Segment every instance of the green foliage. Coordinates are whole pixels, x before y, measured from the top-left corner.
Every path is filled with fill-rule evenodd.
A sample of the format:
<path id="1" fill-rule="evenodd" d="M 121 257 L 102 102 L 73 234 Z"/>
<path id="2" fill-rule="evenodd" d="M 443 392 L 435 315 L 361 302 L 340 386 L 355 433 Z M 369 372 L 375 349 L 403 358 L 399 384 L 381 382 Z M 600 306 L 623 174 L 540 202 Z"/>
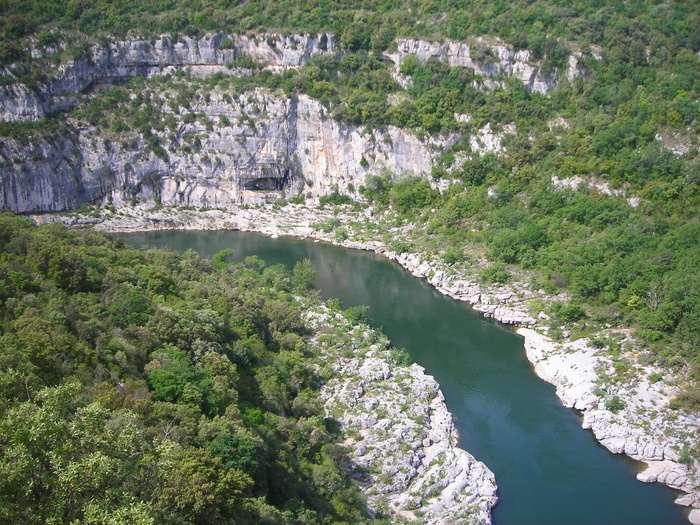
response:
<path id="1" fill-rule="evenodd" d="M 394 36 L 442 36 L 461 40 L 471 35 L 499 35 L 518 49 L 531 49 L 536 58 L 545 57 L 547 70 L 559 67 L 569 54 L 562 40 L 578 39 L 586 43 L 612 47 L 611 55 L 630 67 L 646 66 L 645 46 L 674 37 L 677 43 L 698 52 L 700 43 L 692 8 L 683 3 L 660 6 L 652 2 L 611 6 L 586 3 L 554 4 L 544 2 L 470 4 L 467 11 L 462 4 L 448 1 L 407 4 L 395 1 L 372 5 L 356 1 L 330 1 L 320 6 L 316 3 L 290 5 L 276 0 L 262 4 L 253 0 L 239 2 L 214 4 L 175 2 L 139 6 L 121 5 L 119 10 L 110 10 L 108 2 L 99 1 L 88 6 L 65 2 L 14 2 L 6 8 L 3 31 L 6 41 L 19 38 L 45 25 L 77 30 L 90 34 L 106 33 L 124 37 L 129 30 L 149 34 L 185 32 L 191 36 L 214 31 L 266 31 L 287 29 L 321 34 L 319 40 L 322 47 L 328 46 L 327 32 L 336 33 L 341 48 L 354 52 L 372 50 L 378 52 L 387 48 Z M 474 58 L 485 66 L 493 59 L 487 47 L 474 45 Z M 662 57 L 661 51 L 655 51 L 653 58 Z"/>
<path id="2" fill-rule="evenodd" d="M 413 243 L 407 241 L 399 240 L 394 240 L 390 245 L 391 250 L 397 253 L 397 254 L 408 253 L 413 249 Z"/>
<path id="3" fill-rule="evenodd" d="M 363 305 L 358 306 L 350 307 L 342 312 L 351 325 L 364 324 L 368 325 L 371 324 L 371 319 L 369 315 L 369 306 Z"/>
<path id="4" fill-rule="evenodd" d="M 397 348 L 393 347 L 391 350 L 391 361 L 400 366 L 409 366 L 412 362 L 410 355 L 405 349 L 401 348 Z"/>
<path id="5" fill-rule="evenodd" d="M 694 411 L 700 409 L 700 389 L 691 387 L 680 393 L 669 405 L 672 408 L 677 409 L 681 408 Z"/>
<path id="6" fill-rule="evenodd" d="M 390 174 L 384 174 L 380 176 L 372 175 L 366 177 L 365 184 L 359 188 L 360 193 L 371 202 L 386 205 L 389 203 L 389 195 L 393 185 Z"/>
<path id="7" fill-rule="evenodd" d="M 519 263 L 525 267 L 531 267 L 535 265 L 536 257 L 535 251 L 548 244 L 548 239 L 547 234 L 544 229 L 535 224 L 530 223 L 519 226 L 517 229 L 511 229 L 505 228 L 497 230 L 490 242 L 491 250 L 491 258 L 505 263 L 514 264 Z"/>
<path id="8" fill-rule="evenodd" d="M 227 260 L 233 255 L 233 250 L 229 248 L 220 251 L 212 255 L 212 262 L 213 260 L 212 266 L 217 269 L 225 269 L 227 266 Z"/>
<path id="9" fill-rule="evenodd" d="M 586 313 L 580 304 L 573 302 L 566 305 L 561 303 L 556 302 L 551 305 L 551 313 L 563 322 L 576 322 L 586 317 Z"/>
<path id="10" fill-rule="evenodd" d="M 340 438 L 325 419 L 317 390 L 319 384 L 306 343 L 307 334 L 289 291 L 306 294 L 316 273 L 308 260 L 298 262 L 293 275 L 253 257 L 236 266 L 226 264 L 227 251 L 218 253 L 211 264 L 191 251 L 179 255 L 158 251 L 136 252 L 100 233 L 41 227 L 7 214 L 0 217 L 0 307 L 4 321 L 0 342 L 0 510 L 0 521 L 10 523 L 124 523 L 151 524 L 280 522 L 282 516 L 294 522 L 322 515 L 337 523 L 364 522 L 364 507 L 341 456 L 328 447 Z"/>
<path id="11" fill-rule="evenodd" d="M 317 276 L 317 272 L 309 259 L 304 259 L 296 263 L 293 270 L 292 284 L 296 292 L 302 294 L 308 294 L 313 287 L 313 282 Z"/>
<path id="12" fill-rule="evenodd" d="M 442 260 L 447 264 L 454 264 L 461 261 L 465 260 L 465 256 L 464 252 L 460 248 L 454 247 L 449 247 L 442 256 Z"/>
<path id="13" fill-rule="evenodd" d="M 341 194 L 336 190 L 329 194 L 321 196 L 319 199 L 319 203 L 322 205 L 328 204 L 337 205 L 342 205 L 349 204 L 353 202 L 349 196 L 345 194 Z"/>
<path id="14" fill-rule="evenodd" d="M 510 280 L 511 276 L 504 263 L 496 262 L 480 271 L 479 275 L 484 282 L 498 284 L 504 284 Z"/>
<path id="15" fill-rule="evenodd" d="M 145 291 L 129 283 L 125 283 L 117 288 L 109 291 L 109 299 L 106 303 L 108 312 L 111 314 L 115 324 L 120 327 L 125 328 L 131 325 L 143 326 L 153 312 L 152 306 L 148 296 Z"/>
<path id="16" fill-rule="evenodd" d="M 431 188 L 429 183 L 425 178 L 417 177 L 408 177 L 393 183 L 389 192 L 389 200 L 393 208 L 403 215 L 412 215 L 420 209 L 432 204 L 438 202 L 440 195 L 438 191 Z"/>
<path id="17" fill-rule="evenodd" d="M 311 225 L 314 229 L 320 230 L 326 233 L 329 233 L 338 227 L 341 223 L 339 219 L 335 218 L 330 218 L 332 219 L 328 219 L 322 223 L 315 223 Z"/>
<path id="18" fill-rule="evenodd" d="M 619 396 L 616 395 L 605 401 L 605 408 L 615 414 L 624 409 L 626 404 L 621 400 Z"/>

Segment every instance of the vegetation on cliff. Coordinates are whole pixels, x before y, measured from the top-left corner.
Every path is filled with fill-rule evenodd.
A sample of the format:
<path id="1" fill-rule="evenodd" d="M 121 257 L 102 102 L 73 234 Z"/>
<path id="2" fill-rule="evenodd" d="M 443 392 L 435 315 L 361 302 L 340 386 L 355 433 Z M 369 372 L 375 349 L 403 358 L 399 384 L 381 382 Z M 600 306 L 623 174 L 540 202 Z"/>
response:
<path id="1" fill-rule="evenodd" d="M 215 1 L 183 0 L 138 2 L 99 0 L 93 2 L 6 0 L 0 6 L 2 10 L 3 51 L 21 53 L 14 45 L 17 39 L 36 32 L 41 40 L 50 42 L 48 30 L 54 27 L 91 34 L 123 37 L 132 34 L 180 33 L 194 35 L 217 31 L 262 32 L 282 31 L 335 33 L 347 51 L 381 51 L 389 47 L 395 37 L 448 38 L 460 40 L 470 36 L 496 35 L 519 49 L 530 49 L 538 56 L 547 56 L 554 65 L 567 53 L 560 48 L 559 39 L 576 40 L 585 45 L 598 45 L 614 49 L 616 54 L 643 62 L 646 46 L 658 47 L 659 41 L 700 51 L 700 22 L 696 6 L 689 2 L 675 1 L 662 4 L 653 1 L 607 2 L 576 0 L 555 3 L 546 1 L 486 2 L 443 0 L 438 1 L 418 0 L 409 2 L 390 0 L 373 3 L 356 0 L 316 0 L 305 2 L 247 0 L 239 1 Z"/>
<path id="2" fill-rule="evenodd" d="M 699 256 L 700 162 L 698 157 L 700 69 L 700 19 L 697 5 L 687 2 L 534 2 L 385 2 L 378 4 L 332 1 L 302 3 L 245 1 L 241 2 L 81 3 L 4 2 L 0 60 L 9 67 L 5 82 L 23 81 L 40 88 L 47 74 L 23 53 L 30 41 L 56 64 L 89 56 L 89 39 L 138 35 L 152 37 L 165 33 L 197 36 L 207 32 L 304 32 L 336 34 L 338 54 L 314 58 L 299 69 L 277 74 L 257 70 L 248 57 L 239 57 L 236 66 L 246 67 L 253 76 L 232 78 L 221 73 L 199 80 L 185 73 L 132 81 L 84 97 L 73 111 L 32 124 L 3 124 L 1 134 L 30 143 L 40 133 L 67 136 L 88 125 L 126 150 L 143 144 L 158 157 L 196 152 L 201 144 L 196 136 L 171 139 L 180 122 L 200 121 L 207 129 L 216 124 L 211 116 L 190 112 L 190 101 L 217 93 L 225 100 L 260 87 L 292 96 L 304 93 L 320 101 L 333 119 L 378 130 L 394 125 L 417 134 L 462 134 L 455 146 L 444 152 L 430 174 L 434 182 L 394 173 L 372 174 L 360 190 L 366 200 L 392 207 L 403 220 L 422 224 L 425 242 L 444 252 L 445 260 L 459 261 L 466 247 L 480 251 L 494 263 L 483 277 L 502 282 L 515 267 L 535 270 L 538 284 L 553 292 L 569 291 L 575 302 L 553 312 L 563 323 L 591 319 L 602 324 L 635 326 L 650 358 L 678 370 L 700 371 L 700 298 Z M 546 95 L 530 91 L 517 79 L 496 76 L 486 78 L 434 58 L 407 57 L 394 72 L 383 53 L 395 51 L 397 37 L 472 40 L 471 59 L 487 67 L 498 60 L 488 42 L 504 42 L 516 50 L 528 49 L 544 75 L 557 80 L 557 87 Z M 253 132 L 265 108 L 241 117 Z M 486 129 L 499 141 L 499 148 L 481 144 Z M 566 74 L 570 55 L 578 60 L 578 75 Z M 700 397 L 691 393 L 681 399 L 686 405 L 698 407 Z M 344 202 L 349 198 L 337 193 L 328 202 Z M 21 163 L 21 159 L 5 158 L 4 164 Z"/>
<path id="3" fill-rule="evenodd" d="M 679 196 L 674 207 L 666 201 L 667 210 L 676 210 L 670 214 L 650 211 L 652 203 L 645 201 L 638 207 L 631 207 L 622 196 L 604 196 L 583 184 L 577 189 L 559 188 L 542 181 L 529 196 L 516 193 L 503 182 L 490 196 L 487 185 L 465 188 L 454 184 L 442 195 L 418 178 L 408 178 L 394 183 L 387 179 L 370 179 L 363 192 L 375 200 L 387 200 L 399 214 L 398 224 L 408 220 L 416 224 L 413 234 L 403 240 L 416 243 L 394 248 L 400 251 L 423 251 L 441 253 L 445 262 L 456 263 L 483 254 L 493 262 L 481 275 L 488 281 L 501 282 L 508 280 L 510 272 L 526 269 L 534 276 L 531 285 L 554 294 L 568 292 L 573 298 L 571 303 L 554 305 L 551 312 L 553 335 L 562 333 L 558 328 L 578 322 L 582 326 L 635 326 L 645 353 L 644 359 L 681 371 L 690 365 L 696 377 L 700 368 L 699 325 L 700 297 L 700 230 L 695 212 L 699 203 L 696 189 L 688 202 Z M 700 401 L 695 393 L 680 397 L 684 404 L 697 408 Z"/>
<path id="4" fill-rule="evenodd" d="M 306 262 L 299 263 L 292 273 L 250 256 L 243 265 L 228 265 L 223 251 L 208 262 L 191 251 L 179 255 L 156 250 L 134 251 L 102 234 L 32 226 L 31 222 L 4 214 L 0 218 L 0 472 L 0 520 L 9 523 L 277 523 L 353 523 L 365 521 L 363 499 L 350 477 L 337 423 L 324 416 L 308 331 L 301 319 L 297 294 L 307 294 L 316 271 Z"/>

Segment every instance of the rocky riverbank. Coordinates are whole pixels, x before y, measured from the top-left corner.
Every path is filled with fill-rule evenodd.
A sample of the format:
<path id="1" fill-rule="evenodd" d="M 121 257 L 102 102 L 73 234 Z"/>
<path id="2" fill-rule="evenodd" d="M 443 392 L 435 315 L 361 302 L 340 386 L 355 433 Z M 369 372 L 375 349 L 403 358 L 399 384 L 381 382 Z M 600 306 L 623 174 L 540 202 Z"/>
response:
<path id="1" fill-rule="evenodd" d="M 352 455 L 351 467 L 361 488 L 368 498 L 369 507 L 377 514 L 389 513 L 426 524 L 462 523 L 487 524 L 491 522 L 490 511 L 497 501 L 495 478 L 491 471 L 467 452 L 457 447 L 457 433 L 438 385 L 432 376 L 426 375 L 423 368 L 415 364 L 407 366 L 396 363 L 387 340 L 366 326 L 350 324 L 340 313 L 327 310 L 308 313 L 305 320 L 318 334 L 312 342 L 331 373 L 321 392 L 325 402 L 327 412 L 342 424 L 347 438 L 344 444 Z"/>
<path id="2" fill-rule="evenodd" d="M 696 460 L 687 453 L 697 444 L 700 416 L 672 410 L 668 405 L 675 393 L 675 379 L 666 372 L 640 363 L 635 352 L 634 337 L 629 330 L 608 328 L 600 335 L 617 342 L 615 350 L 589 338 L 553 340 L 547 336 L 547 315 L 542 311 L 532 311 L 533 305 L 556 299 L 542 291 L 533 289 L 523 280 L 501 286 L 484 285 L 477 277 L 478 265 L 447 265 L 439 257 L 415 253 L 395 253 L 387 244 L 393 239 L 410 237 L 410 226 L 393 226 L 368 208 L 361 211 L 342 208 L 286 204 L 244 207 L 228 210 L 195 211 L 172 208 L 127 208 L 95 218 L 80 216 L 43 216 L 38 220 L 59 221 L 73 225 L 92 224 L 98 229 L 123 232 L 162 229 L 233 229 L 259 232 L 274 236 L 283 235 L 310 237 L 356 249 L 370 250 L 396 261 L 415 276 L 426 280 L 444 294 L 471 304 L 474 309 L 507 324 L 515 325 L 524 338 L 527 355 L 539 377 L 556 386 L 558 395 L 564 405 L 579 410 L 583 415 L 583 427 L 591 430 L 599 441 L 613 453 L 623 453 L 646 464 L 647 468 L 637 476 L 640 481 L 649 482 L 657 481 L 687 493 L 676 501 L 680 504 L 700 508 L 700 496 Z M 692 510 L 690 518 L 693 523 L 700 523 L 700 512 Z"/>

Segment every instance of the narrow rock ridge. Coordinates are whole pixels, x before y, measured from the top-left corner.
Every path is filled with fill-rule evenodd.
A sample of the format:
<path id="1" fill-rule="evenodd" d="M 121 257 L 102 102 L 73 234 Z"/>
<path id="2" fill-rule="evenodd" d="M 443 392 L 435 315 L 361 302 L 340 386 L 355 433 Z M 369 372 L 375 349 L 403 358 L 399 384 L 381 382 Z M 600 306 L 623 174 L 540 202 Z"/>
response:
<path id="1" fill-rule="evenodd" d="M 325 335 L 316 336 L 311 343 L 319 349 L 318 354 L 334 372 L 321 391 L 327 413 L 340 422 L 347 438 L 344 444 L 352 457 L 351 465 L 360 488 L 367 496 L 370 509 L 375 513 L 386 512 L 432 525 L 451 523 L 491 524 L 490 510 L 497 502 L 495 477 L 491 471 L 467 452 L 457 447 L 457 433 L 438 384 L 419 365 L 401 366 L 392 362 L 389 342 L 367 327 L 350 325 L 341 314 L 326 309 L 307 313 L 305 321 L 319 334 L 339 331 L 347 336 L 345 340 Z"/>
<path id="2" fill-rule="evenodd" d="M 98 229 L 126 232 L 159 229 L 229 229 L 260 232 L 272 236 L 286 235 L 315 238 L 349 248 L 373 251 L 397 262 L 416 277 L 425 279 L 439 291 L 455 299 L 469 302 L 474 309 L 505 324 L 514 325 L 523 337 L 527 356 L 539 377 L 555 386 L 557 395 L 564 405 L 583 412 L 583 428 L 590 429 L 598 440 L 613 453 L 627 455 L 646 464 L 647 468 L 636 477 L 643 482 L 658 482 L 688 493 L 675 501 L 679 504 L 700 509 L 700 483 L 697 475 L 699 464 L 681 464 L 682 451 L 695 445 L 699 439 L 700 415 L 679 413 L 667 407 L 675 391 L 663 381 L 650 382 L 649 375 L 663 371 L 650 366 L 635 365 L 636 376 L 629 377 L 623 382 L 605 381 L 615 372 L 611 355 L 594 347 L 588 339 L 554 341 L 543 334 L 542 315 L 534 317 L 529 313 L 528 303 L 531 299 L 544 300 L 557 299 L 540 290 L 531 290 L 527 283 L 519 282 L 501 286 L 487 286 L 477 280 L 475 269 L 449 267 L 437 259 L 428 260 L 420 254 L 397 254 L 367 232 L 363 240 L 337 240 L 334 235 L 314 228 L 313 224 L 335 219 L 345 228 L 355 221 L 368 223 L 377 220 L 368 209 L 361 214 L 289 204 L 284 207 L 262 206 L 198 213 L 169 210 L 147 213 L 144 208 L 101 219 L 88 219 L 77 217 L 43 216 L 36 219 L 46 222 L 58 221 L 73 225 L 92 224 Z M 615 413 L 605 407 L 605 400 L 618 395 L 625 407 Z M 690 515 L 691 521 L 700 519 L 700 513 L 695 510 Z M 402 236 L 401 228 L 395 228 L 394 236 Z M 629 331 L 616 330 L 630 339 Z M 612 335 L 617 331 L 610 329 L 606 335 Z"/>

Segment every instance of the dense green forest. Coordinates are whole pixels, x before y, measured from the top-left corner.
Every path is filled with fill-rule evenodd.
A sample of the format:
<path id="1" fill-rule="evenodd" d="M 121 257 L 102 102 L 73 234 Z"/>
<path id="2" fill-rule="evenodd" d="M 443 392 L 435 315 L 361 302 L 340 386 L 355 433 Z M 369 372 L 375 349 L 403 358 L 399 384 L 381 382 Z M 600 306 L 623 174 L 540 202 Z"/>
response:
<path id="1" fill-rule="evenodd" d="M 243 265 L 226 264 L 226 250 L 205 261 L 191 251 L 182 254 L 128 249 L 101 233 L 68 231 L 61 227 L 35 227 L 31 222 L 7 214 L 0 217 L 0 522 L 36 524 L 57 523 L 214 524 L 239 523 L 357 523 L 365 520 L 363 499 L 351 480 L 345 450 L 339 446 L 339 426 L 325 416 L 317 393 L 320 379 L 301 314 L 297 297 L 309 294 L 315 271 L 308 261 L 298 263 L 293 273 L 250 256 Z"/>
<path id="2" fill-rule="evenodd" d="M 644 46 L 660 47 L 659 42 L 673 41 L 673 45 L 700 51 L 700 20 L 695 2 L 620 1 L 573 0 L 552 2 L 542 0 L 505 2 L 501 0 L 486 2 L 463 0 L 424 0 L 371 2 L 360 0 L 312 0 L 303 2 L 250 0 L 153 0 L 133 3 L 125 0 L 67 1 L 3 0 L 0 4 L 5 50 L 15 45 L 15 39 L 51 26 L 93 34 L 104 34 L 122 37 L 131 34 L 181 33 L 195 36 L 214 31 L 235 32 L 255 31 L 332 32 L 338 36 L 343 47 L 350 51 L 387 49 L 395 37 L 407 36 L 463 39 L 469 36 L 496 35 L 519 49 L 530 49 L 538 56 L 557 55 L 558 39 L 575 40 L 583 45 L 599 45 L 611 48 L 633 60 L 643 59 Z"/>
<path id="3" fill-rule="evenodd" d="M 174 76 L 133 80 L 87 97 L 69 115 L 55 114 L 38 123 L 1 125 L 0 134 L 29 142 L 29 137 L 69 135 L 88 124 L 128 149 L 139 135 L 157 156 L 198 151 L 198 140 L 176 147 L 164 137 L 176 130 L 179 122 L 199 121 L 211 129 L 212 117 L 190 111 L 190 102 L 218 91 L 231 98 L 259 86 L 291 97 L 304 93 L 320 101 L 337 120 L 380 130 L 396 125 L 420 136 L 460 133 L 466 138 L 445 152 L 430 174 L 433 180 L 452 182 L 441 194 L 425 180 L 392 173 L 370 176 L 360 191 L 375 206 L 391 206 L 405 222 L 417 223 L 427 249 L 443 249 L 451 262 L 464 259 L 466 249 L 485 255 L 494 263 L 484 278 L 503 282 L 520 269 L 535 271 L 537 283 L 553 293 L 569 291 L 574 304 L 560 315 L 562 323 L 586 319 L 604 325 L 636 326 L 648 361 L 700 374 L 700 224 L 700 165 L 698 149 L 700 130 L 700 10 L 696 2 L 619 1 L 519 2 L 416 1 L 375 3 L 351 1 L 269 2 L 248 1 L 230 2 L 171 1 L 157 2 L 25 2 L 0 1 L 2 39 L 0 61 L 25 63 L 14 75 L 39 90 L 44 79 L 24 53 L 30 40 L 40 47 L 54 46 L 59 39 L 70 41 L 63 53 L 54 55 L 58 62 L 87 54 L 87 41 L 109 36 L 172 34 L 202 35 L 206 32 L 303 32 L 336 34 L 339 53 L 310 60 L 304 67 L 277 75 L 266 71 L 244 78 L 217 74 L 205 79 L 191 78 L 184 70 Z M 529 92 L 518 79 L 493 77 L 490 83 L 473 71 L 433 59 L 407 58 L 399 68 L 407 87 L 401 88 L 381 53 L 394 47 L 394 38 L 409 36 L 434 39 L 492 36 L 518 49 L 529 49 L 545 74 L 557 79 L 557 88 L 545 95 Z M 516 132 L 504 135 L 504 153 L 475 154 L 468 139 L 488 124 L 495 133 L 508 126 Z M 568 79 L 564 67 L 570 54 L 577 55 L 582 74 Z M 485 64 L 496 59 L 486 45 L 474 47 L 474 57 Z M 579 187 L 557 187 L 551 181 L 578 178 L 584 181 Z M 700 395 L 688 394 L 682 399 L 690 406 L 700 405 Z M 327 202 L 349 202 L 350 196 L 334 195 Z M 241 56 L 239 66 L 256 66 Z M 251 127 L 256 115 L 247 115 Z"/>
<path id="4" fill-rule="evenodd" d="M 605 319 L 636 324 L 650 343 L 666 344 L 661 361 L 692 363 L 698 369 L 697 251 L 700 168 L 698 156 L 700 69 L 696 52 L 700 50 L 700 21 L 696 4 L 685 2 L 567 2 L 563 3 L 391 2 L 370 5 L 362 2 L 154 2 L 150 3 L 2 2 L 4 50 L 35 34 L 40 46 L 60 37 L 51 28 L 121 36 L 131 33 L 280 30 L 336 32 L 343 54 L 316 58 L 299 70 L 241 78 L 218 75 L 202 80 L 186 76 L 134 81 L 90 97 L 73 112 L 70 124 L 59 114 L 36 124 L 3 124 L 3 135 L 27 140 L 29 133 L 63 134 L 82 122 L 112 134 L 127 148 L 136 129 L 157 155 L 167 158 L 169 148 L 156 133 L 177 128 L 179 120 L 209 119 L 187 111 L 190 99 L 207 96 L 214 88 L 232 96 L 260 86 L 294 95 L 303 92 L 324 103 L 333 117 L 349 123 L 377 128 L 393 125 L 425 133 L 464 132 L 466 139 L 444 153 L 431 176 L 456 181 L 442 196 L 417 179 L 400 182 L 388 193 L 395 175 L 369 179 L 363 194 L 372 201 L 390 204 L 407 219 L 426 223 L 427 233 L 447 238 L 449 243 L 470 236 L 485 244 L 492 261 L 538 269 L 550 290 L 566 288 Z M 553 75 L 572 51 L 583 51 L 585 75 L 570 80 L 559 77 L 559 87 L 548 95 L 529 93 L 519 81 L 503 78 L 503 87 L 487 88 L 473 71 L 436 60 L 405 60 L 400 70 L 410 83 L 402 90 L 378 55 L 398 36 L 465 38 L 471 35 L 495 35 L 517 48 L 529 48 Z M 506 137 L 506 154 L 471 155 L 468 137 L 488 123 L 495 130 L 513 123 L 517 132 Z M 558 189 L 551 186 L 551 176 L 597 178 L 608 182 L 619 196 L 605 195 L 592 188 Z M 664 147 L 664 140 L 685 145 L 683 156 Z M 590 56 L 591 46 L 600 46 L 601 61 Z M 638 196 L 639 205 L 632 208 L 623 196 Z M 470 115 L 468 123 L 456 121 L 455 114 Z M 495 188 L 496 198 L 488 198 L 487 188 Z M 484 49 L 482 60 L 493 60 Z M 197 151 L 196 144 L 181 146 Z"/>
<path id="5" fill-rule="evenodd" d="M 75 97 L 78 105 L 35 122 L 0 123 L 0 136 L 28 146 L 91 129 L 122 149 L 135 150 L 139 143 L 162 159 L 201 151 L 201 141 L 195 135 L 171 140 L 181 123 L 201 122 L 208 131 L 231 123 L 192 111 L 191 104 L 217 93 L 229 101 L 258 87 L 287 98 L 308 95 L 321 103 L 327 116 L 346 124 L 382 131 L 393 125 L 421 138 L 462 135 L 426 175 L 373 172 L 352 196 L 337 192 L 322 199 L 322 205 L 351 203 L 393 211 L 391 226 L 414 226 L 392 249 L 438 254 L 446 263 L 470 265 L 482 257 L 489 261 L 480 277 L 496 284 L 527 275 L 529 287 L 569 295 L 565 301 L 535 306 L 551 315 L 551 337 L 560 337 L 565 329 L 577 330 L 619 357 L 621 349 L 595 336 L 596 330 L 619 326 L 636 328 L 641 364 L 656 363 L 696 382 L 700 377 L 700 5 L 697 1 L 615 0 L 460 1 L 260 0 L 0 0 L 0 85 L 21 83 L 40 94 L 61 65 L 90 58 L 91 46 L 114 38 L 274 32 L 335 35 L 338 53 L 311 58 L 303 67 L 277 74 L 259 70 L 250 57 L 241 56 L 230 66 L 248 68 L 252 75 L 193 77 L 184 70 L 154 78 L 136 78 Z M 363 500 L 352 480 L 337 423 L 325 417 L 318 395 L 320 376 L 299 309 L 316 301 L 310 288 L 314 270 L 302 262 L 291 273 L 253 257 L 238 265 L 227 264 L 225 252 L 205 261 L 193 252 L 134 251 L 100 233 L 38 227 L 21 218 L 3 214 L 0 218 L 0 521 L 10 523 L 310 523 L 354 523 L 367 521 Z M 433 59 L 406 58 L 395 76 L 385 55 L 400 37 L 478 41 L 472 57 L 485 66 L 496 60 L 489 41 L 529 50 L 542 75 L 557 81 L 549 94 L 530 92 L 517 78 L 489 77 Z M 486 126 L 503 136 L 504 152 L 479 154 L 469 140 Z M 691 380 L 673 407 L 700 409 L 700 391 Z M 566 66 L 572 54 L 579 62 L 580 75 L 567 78 Z M 582 180 L 579 186 L 555 185 L 559 180 Z M 242 117 L 254 130 L 257 113 Z"/>

